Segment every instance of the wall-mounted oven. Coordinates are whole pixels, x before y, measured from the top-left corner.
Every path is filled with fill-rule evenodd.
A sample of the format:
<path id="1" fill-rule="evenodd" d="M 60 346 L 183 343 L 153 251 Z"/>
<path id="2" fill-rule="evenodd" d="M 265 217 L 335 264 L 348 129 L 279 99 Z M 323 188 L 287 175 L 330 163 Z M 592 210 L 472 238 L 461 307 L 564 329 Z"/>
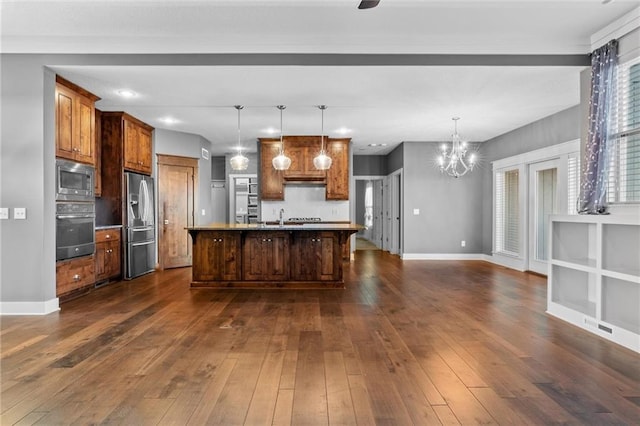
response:
<path id="1" fill-rule="evenodd" d="M 89 165 L 74 162 L 62 159 L 56 159 L 56 201 L 71 201 L 94 202 L 94 182 L 95 171 L 94 167 Z"/>
<path id="2" fill-rule="evenodd" d="M 60 202 L 56 204 L 56 260 L 62 260 L 86 255 L 93 254 L 95 249 L 95 203 L 88 203 Z"/>

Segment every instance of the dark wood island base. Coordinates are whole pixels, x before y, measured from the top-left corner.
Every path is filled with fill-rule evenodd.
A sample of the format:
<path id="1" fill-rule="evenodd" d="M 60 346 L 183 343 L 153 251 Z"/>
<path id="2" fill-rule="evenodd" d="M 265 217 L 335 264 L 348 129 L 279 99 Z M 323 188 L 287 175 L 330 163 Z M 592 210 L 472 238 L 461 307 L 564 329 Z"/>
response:
<path id="1" fill-rule="evenodd" d="M 343 251 L 350 235 L 360 230 L 359 224 L 311 224 L 274 226 L 219 224 L 188 228 L 193 244 L 192 288 L 302 289 L 329 289 L 344 288 L 343 271 Z"/>

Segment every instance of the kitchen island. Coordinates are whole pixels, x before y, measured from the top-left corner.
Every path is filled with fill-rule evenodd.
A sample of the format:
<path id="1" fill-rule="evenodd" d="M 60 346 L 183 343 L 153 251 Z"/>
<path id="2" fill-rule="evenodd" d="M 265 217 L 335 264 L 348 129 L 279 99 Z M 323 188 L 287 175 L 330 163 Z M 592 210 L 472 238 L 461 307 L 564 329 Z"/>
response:
<path id="1" fill-rule="evenodd" d="M 234 288 L 292 288 L 296 289 L 313 288 L 344 288 L 343 271 L 343 251 L 350 235 L 358 231 L 361 226 L 349 223 L 286 223 L 281 225 L 247 224 L 215 224 L 186 228 L 192 238 L 193 249 L 192 276 L 191 287 Z"/>

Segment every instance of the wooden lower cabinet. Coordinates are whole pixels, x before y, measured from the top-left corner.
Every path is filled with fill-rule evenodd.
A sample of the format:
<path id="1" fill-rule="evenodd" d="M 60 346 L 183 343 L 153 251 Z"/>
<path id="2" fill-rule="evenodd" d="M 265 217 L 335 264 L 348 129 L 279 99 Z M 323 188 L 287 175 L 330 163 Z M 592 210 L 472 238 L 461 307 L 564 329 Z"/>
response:
<path id="1" fill-rule="evenodd" d="M 291 248 L 291 279 L 303 281 L 329 281 L 340 280 L 342 268 L 340 268 L 341 249 L 338 240 L 333 232 L 296 232 L 293 236 Z"/>
<path id="2" fill-rule="evenodd" d="M 62 261 L 56 263 L 56 294 L 58 297 L 68 295 L 79 291 L 88 287 L 92 287 L 95 281 L 95 264 L 94 255 L 81 257 Z"/>
<path id="3" fill-rule="evenodd" d="M 245 239 L 243 253 L 244 264 L 243 267 L 243 280 L 250 280 L 267 281 L 278 280 L 289 280 L 289 264 L 288 260 L 289 252 L 289 241 L 290 237 L 288 232 L 256 232 L 248 235 Z"/>
<path id="4" fill-rule="evenodd" d="M 121 258 L 122 254 L 121 237 L 121 233 L 120 229 L 105 229 L 96 231 L 95 267 L 95 272 L 96 282 L 101 282 L 112 278 L 121 276 Z"/>
<path id="5" fill-rule="evenodd" d="M 193 281 L 232 281 L 241 279 L 242 252 L 241 247 L 241 234 L 237 232 L 201 232 L 196 235 L 192 234 L 193 244 L 193 258 L 192 277 Z"/>

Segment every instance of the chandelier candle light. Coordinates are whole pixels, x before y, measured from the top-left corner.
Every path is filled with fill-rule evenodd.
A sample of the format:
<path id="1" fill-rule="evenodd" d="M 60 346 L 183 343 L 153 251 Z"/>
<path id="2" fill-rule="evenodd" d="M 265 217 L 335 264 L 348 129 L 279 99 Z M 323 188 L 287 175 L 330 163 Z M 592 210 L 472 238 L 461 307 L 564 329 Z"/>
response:
<path id="1" fill-rule="evenodd" d="M 282 120 L 283 110 L 287 107 L 284 105 L 278 105 L 277 107 L 280 111 L 280 141 L 279 154 L 272 159 L 272 163 L 273 167 L 277 170 L 286 170 L 290 167 L 291 163 L 291 159 L 284 154 L 283 129 Z"/>
<path id="2" fill-rule="evenodd" d="M 454 134 L 452 136 L 452 143 L 451 150 L 448 150 L 446 143 L 441 145 L 442 154 L 438 158 L 438 160 L 441 172 L 456 178 L 463 176 L 468 172 L 473 170 L 476 161 L 475 154 L 472 153 L 468 158 L 468 163 L 466 157 L 468 147 L 466 142 L 461 142 L 460 137 L 457 131 L 457 121 L 461 118 L 457 117 L 453 117 L 452 120 L 454 120 L 455 126 Z"/>
<path id="3" fill-rule="evenodd" d="M 314 167 L 319 170 L 328 170 L 331 166 L 332 160 L 326 153 L 324 147 L 324 137 L 323 126 L 324 110 L 327 108 L 326 105 L 319 105 L 318 107 L 321 111 L 322 116 L 321 127 L 321 151 L 313 160 Z"/>
<path id="4" fill-rule="evenodd" d="M 233 170 L 246 170 L 248 167 L 249 159 L 242 154 L 241 136 L 240 127 L 240 112 L 244 107 L 241 105 L 236 105 L 234 106 L 237 110 L 238 114 L 238 137 L 237 154 L 230 159 L 230 163 Z"/>

